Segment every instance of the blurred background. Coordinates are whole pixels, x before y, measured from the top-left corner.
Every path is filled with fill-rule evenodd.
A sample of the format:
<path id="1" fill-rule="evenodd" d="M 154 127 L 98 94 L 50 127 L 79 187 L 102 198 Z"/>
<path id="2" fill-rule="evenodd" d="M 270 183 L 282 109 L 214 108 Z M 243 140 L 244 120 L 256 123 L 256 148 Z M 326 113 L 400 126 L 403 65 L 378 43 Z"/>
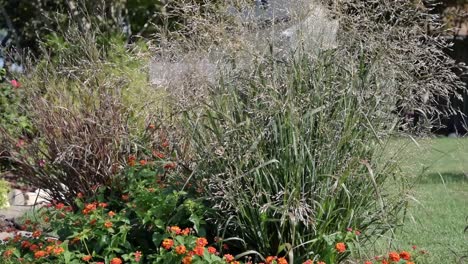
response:
<path id="1" fill-rule="evenodd" d="M 90 0 L 78 1 L 48 0 L 34 0 L 30 1 L 16 0 L 0 0 L 0 68 L 4 68 L 9 72 L 16 72 L 20 73 L 24 71 L 22 59 L 27 53 L 38 57 L 42 52 L 39 47 L 40 42 L 52 43 L 60 40 L 55 32 L 65 27 L 71 22 L 77 22 L 82 29 L 88 28 L 92 25 L 98 25 L 105 36 L 124 36 L 125 42 L 130 43 L 140 39 L 157 40 L 157 28 L 163 24 L 168 30 L 180 28 L 184 21 L 184 17 L 171 15 L 177 9 L 183 10 L 185 5 L 189 5 L 191 1 L 151 0 L 123 0 L 101 1 Z M 468 0 L 425 0 L 424 5 L 431 8 L 433 14 L 438 15 L 445 25 L 446 32 L 442 33 L 442 37 L 453 45 L 445 50 L 452 58 L 459 62 L 468 63 Z M 457 114 L 447 115 L 443 118 L 440 126 L 434 126 L 433 130 L 436 134 L 448 136 L 457 136 L 466 134 L 466 128 L 468 109 L 468 95 L 463 91 L 458 92 L 463 96 L 456 98 L 452 98 L 452 103 L 459 112 Z M 410 111 L 406 113 L 409 123 L 416 123 L 418 119 L 418 112 Z M 251 0 L 259 6 L 268 6 L 268 1 Z M 466 83 L 468 78 L 461 72 L 457 72 Z M 269 1 L 287 5 L 287 1 Z"/>

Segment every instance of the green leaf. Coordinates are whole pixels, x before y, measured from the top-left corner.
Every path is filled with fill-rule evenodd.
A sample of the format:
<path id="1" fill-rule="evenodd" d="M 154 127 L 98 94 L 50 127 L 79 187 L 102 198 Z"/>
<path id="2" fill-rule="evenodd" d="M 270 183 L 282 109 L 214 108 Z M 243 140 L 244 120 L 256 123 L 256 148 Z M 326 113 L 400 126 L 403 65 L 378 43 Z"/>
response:
<path id="1" fill-rule="evenodd" d="M 204 222 L 199 216 L 195 214 L 191 214 L 189 221 L 194 224 L 194 229 L 200 237 L 201 236 L 206 236 L 206 232 L 204 228 L 202 228 L 202 224 L 204 224 Z"/>
<path id="2" fill-rule="evenodd" d="M 158 247 L 159 247 L 159 246 L 163 240 L 164 239 L 169 237 L 169 235 L 167 234 L 163 234 L 154 232 L 152 236 L 152 240 L 155 246 Z"/>

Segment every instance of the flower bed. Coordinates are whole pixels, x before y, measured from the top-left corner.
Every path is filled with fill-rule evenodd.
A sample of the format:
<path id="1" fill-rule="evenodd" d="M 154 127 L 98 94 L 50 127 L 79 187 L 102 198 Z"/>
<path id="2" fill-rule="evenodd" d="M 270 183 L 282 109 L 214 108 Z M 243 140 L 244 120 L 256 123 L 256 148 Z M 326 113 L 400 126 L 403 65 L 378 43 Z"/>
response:
<path id="1" fill-rule="evenodd" d="M 159 152 L 155 160 L 149 161 L 145 159 L 138 162 L 136 156 L 129 156 L 128 166 L 120 181 L 110 187 L 96 186 L 93 191 L 94 197 L 84 197 L 83 193 L 78 194 L 73 205 L 69 205 L 59 202 L 50 203 L 38 210 L 36 219 L 27 219 L 23 222 L 22 229 L 32 232 L 31 238 L 22 236 L 15 230 L 9 230 L 17 233 L 14 237 L 6 239 L 0 249 L 5 263 L 104 263 L 108 264 L 135 263 L 229 263 L 233 264 L 244 263 L 286 264 L 291 262 L 290 250 L 286 248 L 276 256 L 265 256 L 253 249 L 242 248 L 242 238 L 226 238 L 210 235 L 210 240 L 202 234 L 207 234 L 202 215 L 206 210 L 202 203 L 187 192 L 177 191 L 163 179 L 171 174 L 177 164 L 161 159 L 165 156 Z M 339 255 L 350 253 L 362 232 L 349 228 L 343 232 L 339 232 L 316 238 L 323 239 L 328 245 L 327 252 L 319 252 L 311 255 L 309 260 L 302 262 L 307 264 L 337 263 Z M 375 262 L 367 261 L 363 263 L 401 263 L 414 264 L 412 253 L 405 251 L 391 253 L 387 256 L 376 257 Z"/>

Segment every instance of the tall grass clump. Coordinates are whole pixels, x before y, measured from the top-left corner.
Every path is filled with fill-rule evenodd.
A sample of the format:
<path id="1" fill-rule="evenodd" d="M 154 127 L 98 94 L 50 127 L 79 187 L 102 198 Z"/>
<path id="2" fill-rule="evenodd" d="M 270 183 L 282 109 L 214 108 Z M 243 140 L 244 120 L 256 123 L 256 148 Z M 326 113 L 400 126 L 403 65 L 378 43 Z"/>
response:
<path id="1" fill-rule="evenodd" d="M 218 231 L 225 237 L 237 236 L 262 254 L 288 255 L 291 263 L 300 263 L 309 257 L 319 260 L 327 257 L 334 234 L 349 227 L 361 230 L 360 243 L 370 241 L 394 229 L 402 218 L 407 198 L 407 180 L 401 177 L 395 158 L 384 153 L 386 145 L 391 136 L 398 132 L 411 130 L 426 131 L 439 122 L 441 116 L 455 113 L 449 101 L 462 86 L 458 78 L 452 70 L 458 66 L 441 50 L 447 44 L 439 37 L 440 21 L 419 1 L 324 1 L 308 1 L 303 5 L 293 4 L 288 22 L 268 21 L 270 26 L 258 27 L 261 23 L 231 24 L 229 30 L 236 33 L 237 39 L 226 38 L 218 44 L 209 42 L 204 45 L 230 59 L 219 61 L 225 72 L 219 73 L 219 82 L 203 91 L 206 96 L 197 107 L 187 111 L 185 122 L 191 136 L 196 164 L 193 177 L 206 186 L 204 193 L 215 209 L 210 220 L 223 228 Z M 312 51 L 304 48 L 311 42 L 310 35 L 299 33 L 296 48 L 289 49 L 276 38 L 288 27 L 303 22 L 315 30 L 320 30 L 320 16 L 313 12 L 318 5 L 324 7 L 325 18 L 340 22 L 335 42 L 327 46 L 334 48 L 325 52 L 320 46 Z M 207 32 L 224 32 L 217 22 Z M 405 116 L 416 116 L 420 120 L 406 120 Z M 300 9 L 302 16 L 295 16 L 294 9 Z M 218 38 L 224 34 L 212 34 Z"/>
<path id="2" fill-rule="evenodd" d="M 369 0 L 371 1 L 356 0 L 344 1 L 332 0 L 319 1 L 329 7 L 331 11 L 340 22 L 339 40 L 342 48 L 354 53 L 364 50 L 366 54 L 379 57 L 385 65 L 385 71 L 393 76 L 400 86 L 395 90 L 395 96 L 398 100 L 398 111 L 401 116 L 414 116 L 401 125 L 412 132 L 424 133 L 431 129 L 444 127 L 443 120 L 448 117 L 460 114 L 460 110 L 452 105 L 453 99 L 462 100 L 462 96 L 466 91 L 466 85 L 459 78 L 466 69 L 463 65 L 458 64 L 445 53 L 444 49 L 450 50 L 449 33 L 441 17 L 432 11 L 438 6 L 440 1 L 409 1 L 403 0 L 387 1 Z"/>
<path id="3" fill-rule="evenodd" d="M 405 204 L 404 183 L 398 176 L 396 167 L 390 160 L 384 161 L 379 153 L 392 131 L 392 124 L 395 120 L 390 111 L 395 104 L 392 92 L 393 84 L 383 77 L 377 62 L 365 65 L 363 61 L 346 60 L 342 53 L 328 52 L 316 58 L 300 55 L 285 64 L 279 64 L 272 61 L 260 65 L 249 74 L 232 82 L 223 82 L 211 90 L 207 104 L 202 109 L 188 113 L 187 123 L 192 134 L 198 165 L 195 175 L 205 180 L 207 184 L 206 193 L 218 213 L 211 218 L 224 228 L 220 231 L 228 236 L 240 236 L 248 245 L 264 254 L 287 253 L 297 264 L 311 256 L 321 259 L 327 250 L 327 237 L 350 227 L 364 231 L 361 239 L 366 240 L 392 229 L 398 223 L 398 215 Z"/>

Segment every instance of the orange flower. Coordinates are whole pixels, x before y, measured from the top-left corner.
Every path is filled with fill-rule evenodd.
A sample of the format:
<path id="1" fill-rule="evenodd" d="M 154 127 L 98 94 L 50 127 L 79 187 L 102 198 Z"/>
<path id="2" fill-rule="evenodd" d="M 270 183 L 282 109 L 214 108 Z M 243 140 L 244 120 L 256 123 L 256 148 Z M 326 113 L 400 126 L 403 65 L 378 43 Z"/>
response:
<path id="1" fill-rule="evenodd" d="M 32 236 L 33 238 L 37 238 L 41 236 L 42 232 L 38 230 L 34 232 L 33 232 Z"/>
<path id="2" fill-rule="evenodd" d="M 18 234 L 14 236 L 13 241 L 15 242 L 19 242 L 22 238 L 22 236 Z M 14 229 L 9 232 L 13 232 L 16 230 Z"/>
<path id="3" fill-rule="evenodd" d="M 164 239 L 162 243 L 162 247 L 166 249 L 166 250 L 170 250 L 170 248 L 174 245 L 174 241 L 171 239 Z"/>
<path id="4" fill-rule="evenodd" d="M 382 264 L 388 264 L 388 261 L 384 259 L 382 260 Z"/>
<path id="5" fill-rule="evenodd" d="M 31 246 L 31 242 L 30 242 L 26 240 L 21 242 L 21 247 L 24 248 L 29 248 Z"/>
<path id="6" fill-rule="evenodd" d="M 111 228 L 113 226 L 112 222 L 108 221 L 107 220 L 104 224 L 105 227 L 107 228 Z"/>
<path id="7" fill-rule="evenodd" d="M 346 247 L 345 243 L 340 242 L 335 245 L 335 249 L 340 253 L 342 253 L 346 251 Z"/>
<path id="8" fill-rule="evenodd" d="M 166 156 L 162 153 L 155 151 L 153 151 L 153 155 L 158 158 L 160 159 L 164 159 L 165 157 Z"/>
<path id="9" fill-rule="evenodd" d="M 400 257 L 398 253 L 396 252 L 390 252 L 389 254 L 389 258 L 391 261 L 398 262 L 400 259 Z"/>
<path id="10" fill-rule="evenodd" d="M 202 246 L 196 246 L 193 251 L 194 251 L 195 254 L 199 256 L 203 256 L 204 254 L 204 249 L 206 249 Z"/>
<path id="11" fill-rule="evenodd" d="M 3 254 L 3 255 L 5 258 L 9 258 L 13 253 L 13 251 L 11 250 L 6 250 Z"/>
<path id="12" fill-rule="evenodd" d="M 182 264 L 191 264 L 192 262 L 192 256 L 185 256 L 182 261 Z"/>
<path id="13" fill-rule="evenodd" d="M 226 254 L 225 253 L 224 258 L 227 262 L 231 262 L 235 260 L 235 258 L 230 254 Z"/>
<path id="14" fill-rule="evenodd" d="M 123 194 L 121 197 L 123 201 L 128 201 L 129 199 L 129 195 L 127 194 Z"/>
<path id="15" fill-rule="evenodd" d="M 273 256 L 268 256 L 265 261 L 266 261 L 267 264 L 271 264 L 273 261 L 277 259 L 277 257 Z"/>
<path id="16" fill-rule="evenodd" d="M 182 235 L 186 235 L 190 234 L 190 228 L 186 228 L 182 230 L 181 233 Z"/>
<path id="17" fill-rule="evenodd" d="M 180 245 L 175 248 L 175 252 L 180 255 L 185 254 L 186 252 L 186 247 L 184 245 Z"/>
<path id="18" fill-rule="evenodd" d="M 217 252 L 216 248 L 210 246 L 210 247 L 207 248 L 207 249 L 210 254 L 215 254 Z"/>
<path id="19" fill-rule="evenodd" d="M 30 251 L 34 252 L 38 250 L 39 248 L 39 246 L 34 244 L 32 244 L 29 248 Z"/>
<path id="20" fill-rule="evenodd" d="M 409 261 L 405 264 L 416 264 L 413 262 Z"/>
<path id="21" fill-rule="evenodd" d="M 410 260 L 411 257 L 410 253 L 406 251 L 402 251 L 399 255 L 402 259 L 406 260 Z"/>
<path id="22" fill-rule="evenodd" d="M 201 238 L 197 238 L 196 243 L 199 246 L 203 247 L 207 245 L 208 243 L 207 239 L 203 237 L 199 237 Z"/>
<path id="23" fill-rule="evenodd" d="M 367 261 L 363 264 L 372 264 L 372 262 L 371 261 Z"/>
<path id="24" fill-rule="evenodd" d="M 53 252 L 55 255 L 59 255 L 64 252 L 64 249 L 61 247 L 56 247 L 53 251 Z"/>
<path id="25" fill-rule="evenodd" d="M 181 232 L 181 228 L 177 226 L 172 226 L 171 228 L 170 226 L 170 231 L 176 234 L 177 235 L 179 235 Z"/>
<path id="26" fill-rule="evenodd" d="M 135 254 L 135 261 L 138 262 L 141 260 L 142 253 L 140 252 L 142 251 L 136 251 Z"/>
<path id="27" fill-rule="evenodd" d="M 48 254 L 52 253 L 53 249 L 54 251 L 55 246 L 48 246 L 46 247 L 46 251 Z"/>
<path id="28" fill-rule="evenodd" d="M 116 257 L 112 259 L 110 263 L 111 264 L 122 264 L 122 260 L 119 258 Z"/>
<path id="29" fill-rule="evenodd" d="M 128 165 L 131 166 L 135 166 L 136 161 L 136 157 L 134 155 L 130 155 L 128 158 Z"/>
<path id="30" fill-rule="evenodd" d="M 88 214 L 96 209 L 96 203 L 89 203 L 91 204 L 86 204 L 85 207 L 82 212 L 84 213 L 82 214 L 86 214 L 84 215 Z"/>
<path id="31" fill-rule="evenodd" d="M 174 162 L 168 162 L 170 163 L 166 163 L 164 166 L 164 169 L 168 170 L 173 169 L 176 167 L 176 163 Z"/>
<path id="32" fill-rule="evenodd" d="M 58 210 L 60 210 L 64 208 L 66 206 L 62 203 L 59 203 L 54 207 Z"/>
<path id="33" fill-rule="evenodd" d="M 149 124 L 148 128 L 149 126 L 149 129 L 154 129 L 157 127 L 153 124 Z"/>
<path id="34" fill-rule="evenodd" d="M 277 264 L 288 264 L 287 260 L 283 257 L 277 259 Z"/>
<path id="35" fill-rule="evenodd" d="M 140 162 L 139 162 L 141 166 L 143 166 L 147 165 L 147 160 L 140 160 Z"/>
<path id="36" fill-rule="evenodd" d="M 80 199 L 84 197 L 83 193 L 79 192 L 77 195 L 77 198 Z"/>
<path id="37" fill-rule="evenodd" d="M 34 257 L 37 259 L 41 258 L 46 256 L 48 254 L 44 251 L 40 250 L 40 251 L 35 252 Z"/>
<path id="38" fill-rule="evenodd" d="M 102 202 L 98 204 L 100 206 L 98 207 L 105 208 L 109 205 L 106 203 Z"/>
<path id="39" fill-rule="evenodd" d="M 317 264 L 326 264 L 326 263 L 322 261 L 318 261 L 320 262 L 317 262 Z"/>
<path id="40" fill-rule="evenodd" d="M 302 263 L 305 264 L 313 264 L 313 261 L 309 259 L 310 260 L 308 260 Z"/>
<path id="41" fill-rule="evenodd" d="M 92 256 L 90 255 L 85 255 L 87 256 L 83 256 L 82 259 L 83 261 L 88 262 L 92 259 Z"/>
<path id="42" fill-rule="evenodd" d="M 108 214 L 109 217 L 112 217 L 116 215 L 113 211 L 109 211 Z"/>
<path id="43" fill-rule="evenodd" d="M 94 225 L 97 221 L 97 219 L 93 219 L 90 221 L 90 225 Z"/>

